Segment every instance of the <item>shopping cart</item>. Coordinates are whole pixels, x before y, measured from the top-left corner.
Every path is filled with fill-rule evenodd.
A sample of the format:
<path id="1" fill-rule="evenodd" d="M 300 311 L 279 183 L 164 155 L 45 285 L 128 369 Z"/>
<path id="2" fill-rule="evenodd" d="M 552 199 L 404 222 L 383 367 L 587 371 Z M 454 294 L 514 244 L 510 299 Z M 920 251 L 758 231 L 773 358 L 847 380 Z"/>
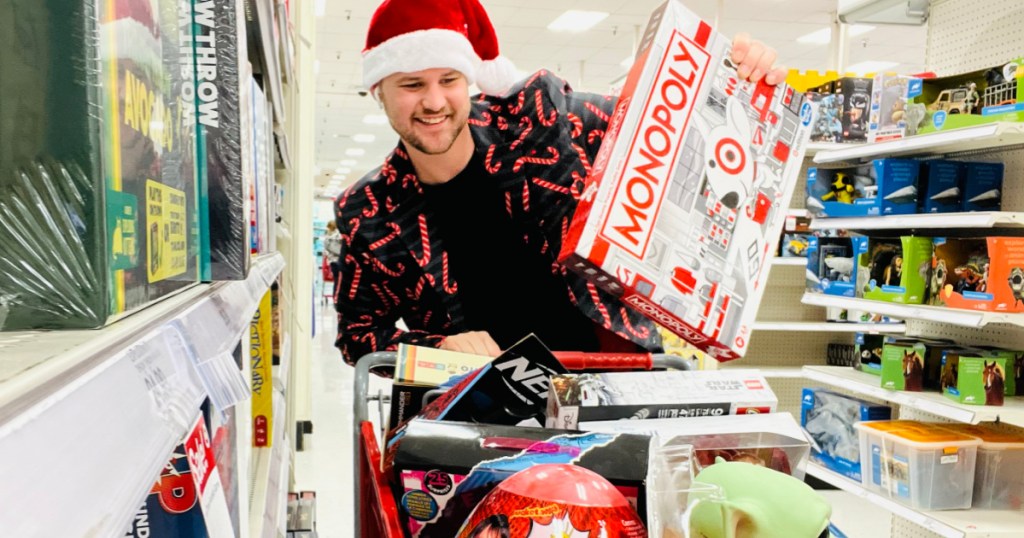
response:
<path id="1" fill-rule="evenodd" d="M 384 405 L 389 403 L 390 395 L 379 389 L 377 394 L 369 394 L 370 373 L 384 370 L 394 370 L 398 355 L 394 352 L 378 352 L 363 356 L 356 365 L 354 388 L 354 468 L 357 474 L 354 484 L 354 510 L 355 536 L 362 538 L 401 538 L 403 534 L 398 508 L 386 477 L 383 472 L 382 455 L 377 432 L 369 418 L 369 402 L 376 402 L 382 425 L 384 420 Z M 566 369 L 575 371 L 584 370 L 611 371 L 664 369 L 691 370 L 689 361 L 679 356 L 658 354 L 616 354 L 556 352 L 556 356 Z"/>

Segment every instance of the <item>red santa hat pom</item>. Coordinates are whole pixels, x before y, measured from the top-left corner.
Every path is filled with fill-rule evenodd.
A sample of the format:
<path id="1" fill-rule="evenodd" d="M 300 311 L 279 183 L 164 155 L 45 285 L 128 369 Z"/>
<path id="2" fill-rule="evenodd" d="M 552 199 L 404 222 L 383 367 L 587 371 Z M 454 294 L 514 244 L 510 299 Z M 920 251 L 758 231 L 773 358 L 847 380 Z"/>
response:
<path id="1" fill-rule="evenodd" d="M 462 72 L 471 83 L 475 81 L 484 93 L 502 95 L 517 80 L 517 72 L 511 61 L 499 55 L 498 41 L 488 15 L 477 0 L 385 0 L 377 9 L 371 20 L 363 55 L 364 86 L 371 88 L 388 76 L 397 73 L 407 73 L 436 68 L 451 68 Z"/>

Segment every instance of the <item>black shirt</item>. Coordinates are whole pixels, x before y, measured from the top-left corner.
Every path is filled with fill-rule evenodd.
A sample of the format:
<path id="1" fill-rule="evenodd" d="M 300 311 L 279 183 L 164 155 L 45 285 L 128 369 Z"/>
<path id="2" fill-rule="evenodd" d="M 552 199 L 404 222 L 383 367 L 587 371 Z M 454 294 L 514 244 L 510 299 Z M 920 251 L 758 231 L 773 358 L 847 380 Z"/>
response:
<path id="1" fill-rule="evenodd" d="M 450 269 L 458 286 L 457 295 L 462 305 L 465 321 L 469 331 L 488 331 L 500 348 L 506 349 L 530 333 L 534 333 L 552 350 L 579 351 L 598 351 L 596 327 L 573 303 L 566 283 L 561 275 L 552 274 L 553 257 L 543 255 L 526 245 L 523 231 L 517 229 L 506 210 L 504 195 L 485 170 L 482 156 L 477 152 L 465 169 L 450 181 L 440 185 L 424 186 L 427 203 L 442 244 L 449 255 Z"/>

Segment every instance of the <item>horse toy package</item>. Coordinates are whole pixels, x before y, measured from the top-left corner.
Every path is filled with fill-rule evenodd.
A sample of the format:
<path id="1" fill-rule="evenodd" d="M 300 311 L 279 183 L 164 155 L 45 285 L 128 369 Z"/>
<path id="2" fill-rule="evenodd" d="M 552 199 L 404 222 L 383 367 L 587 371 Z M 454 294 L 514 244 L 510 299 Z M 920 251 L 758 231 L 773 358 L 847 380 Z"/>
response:
<path id="1" fill-rule="evenodd" d="M 569 230 L 559 258 L 565 265 L 719 360 L 732 360 L 744 355 L 767 276 L 767 259 L 775 253 L 810 133 L 815 107 L 787 85 L 740 83 L 730 57 L 730 41 L 675 0 L 659 7 L 652 16 Z"/>

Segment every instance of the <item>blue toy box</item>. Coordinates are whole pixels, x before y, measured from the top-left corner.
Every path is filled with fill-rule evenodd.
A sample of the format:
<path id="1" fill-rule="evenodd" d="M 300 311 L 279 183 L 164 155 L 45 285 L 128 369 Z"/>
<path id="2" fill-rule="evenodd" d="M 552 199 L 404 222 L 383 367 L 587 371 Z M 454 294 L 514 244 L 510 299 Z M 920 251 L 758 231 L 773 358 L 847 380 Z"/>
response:
<path id="1" fill-rule="evenodd" d="M 854 427 L 855 422 L 874 420 L 890 420 L 892 412 L 890 407 L 854 398 L 828 390 L 813 388 L 804 388 L 802 396 L 801 425 L 813 440 L 810 458 L 828 469 L 858 482 L 861 480 L 860 446 L 858 433 Z"/>
<path id="2" fill-rule="evenodd" d="M 962 210 L 966 212 L 985 211 L 1001 211 L 1001 204 L 1004 169 L 1004 163 L 998 163 L 972 162 L 974 163 L 965 163 L 964 193 Z"/>
<path id="3" fill-rule="evenodd" d="M 809 211 L 817 217 L 856 217 L 913 214 L 917 212 L 918 186 L 920 162 L 912 159 L 879 159 L 868 165 L 839 169 L 809 168 L 808 175 L 806 204 Z"/>
<path id="4" fill-rule="evenodd" d="M 964 164 L 959 162 L 940 160 L 922 162 L 920 183 L 922 194 L 919 201 L 920 213 L 938 213 L 959 212 L 962 206 L 964 183 L 963 178 Z"/>
<path id="5" fill-rule="evenodd" d="M 867 252 L 867 237 L 819 237 L 811 236 L 809 240 L 807 251 L 808 262 L 806 276 L 807 290 L 811 292 L 848 297 L 856 297 L 858 262 L 858 256 Z"/>

